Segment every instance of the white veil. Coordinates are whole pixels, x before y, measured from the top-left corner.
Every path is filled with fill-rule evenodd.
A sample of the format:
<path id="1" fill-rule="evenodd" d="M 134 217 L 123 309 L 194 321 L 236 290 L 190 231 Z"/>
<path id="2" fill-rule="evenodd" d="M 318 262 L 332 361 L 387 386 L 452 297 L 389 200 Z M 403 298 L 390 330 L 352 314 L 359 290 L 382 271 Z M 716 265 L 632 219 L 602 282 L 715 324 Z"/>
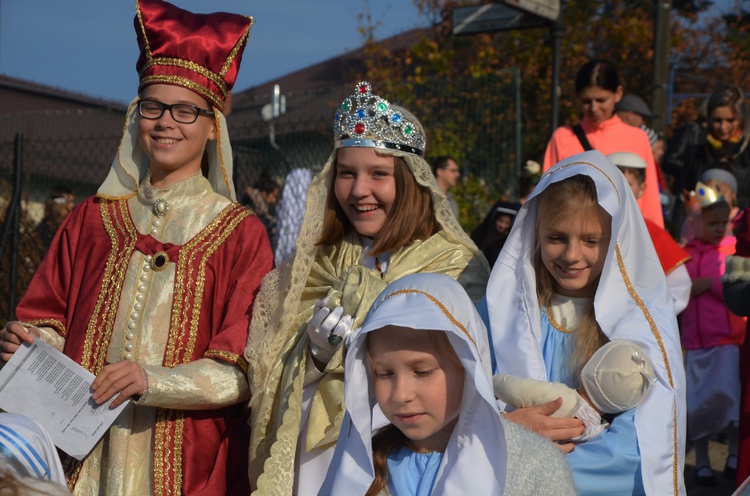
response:
<path id="1" fill-rule="evenodd" d="M 449 276 L 423 273 L 406 276 L 390 284 L 376 299 L 369 312 L 362 328 L 352 339 L 346 359 L 345 397 L 347 412 L 330 469 L 320 494 L 341 495 L 364 494 L 374 479 L 372 452 L 372 415 L 375 399 L 369 393 L 369 370 L 366 353 L 366 334 L 388 325 L 396 325 L 424 331 L 436 330 L 445 331 L 466 372 L 463 398 L 460 415 L 443 457 L 433 490 L 433 494 L 470 494 L 474 496 L 502 494 L 505 486 L 507 452 L 504 433 L 491 384 L 489 348 L 486 329 L 467 294 L 458 282 Z"/>
<path id="2" fill-rule="evenodd" d="M 508 239 L 492 271 L 487 290 L 487 302 L 492 342 L 499 372 L 547 381 L 541 346 L 540 309 L 537 297 L 533 255 L 536 241 L 535 228 L 538 195 L 551 184 L 578 174 L 587 175 L 594 180 L 600 205 L 612 216 L 612 237 L 594 301 L 597 322 L 610 340 L 628 340 L 640 346 L 653 362 L 658 380 L 648 398 L 636 409 L 635 419 L 644 485 L 647 494 L 685 494 L 683 475 L 685 440 L 685 380 L 680 341 L 675 314 L 665 277 L 636 201 L 623 174 L 599 151 L 590 151 L 565 159 L 545 173 L 527 201 L 520 210 Z"/>

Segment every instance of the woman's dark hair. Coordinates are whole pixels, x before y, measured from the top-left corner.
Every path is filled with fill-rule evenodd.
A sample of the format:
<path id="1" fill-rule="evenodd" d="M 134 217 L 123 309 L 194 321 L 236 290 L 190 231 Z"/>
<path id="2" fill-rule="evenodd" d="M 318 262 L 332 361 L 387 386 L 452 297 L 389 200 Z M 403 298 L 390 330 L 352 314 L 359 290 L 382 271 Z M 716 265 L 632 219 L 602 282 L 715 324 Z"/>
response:
<path id="1" fill-rule="evenodd" d="M 575 81 L 575 88 L 576 94 L 580 94 L 585 89 L 596 86 L 615 93 L 621 85 L 617 69 L 615 65 L 607 60 L 597 59 L 592 59 L 582 66 L 578 72 Z"/>
<path id="2" fill-rule="evenodd" d="M 716 108 L 723 107 L 729 107 L 735 112 L 743 130 L 743 135 L 747 138 L 750 134 L 750 109 L 741 88 L 735 85 L 724 85 L 715 90 L 709 97 L 707 101 L 707 119 L 710 127 L 713 117 L 713 113 Z"/>

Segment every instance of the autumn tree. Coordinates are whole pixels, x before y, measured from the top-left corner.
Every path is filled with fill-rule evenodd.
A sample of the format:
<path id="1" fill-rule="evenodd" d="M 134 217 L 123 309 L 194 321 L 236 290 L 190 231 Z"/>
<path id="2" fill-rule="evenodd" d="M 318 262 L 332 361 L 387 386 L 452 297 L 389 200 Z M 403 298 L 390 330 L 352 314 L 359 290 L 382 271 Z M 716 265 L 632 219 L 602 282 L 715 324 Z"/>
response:
<path id="1" fill-rule="evenodd" d="M 451 81 L 478 77 L 514 67 L 520 71 L 522 94 L 523 158 L 541 158 L 551 132 L 549 120 L 551 102 L 552 52 L 549 29 L 543 28 L 487 33 L 458 37 L 450 34 L 449 16 L 445 15 L 451 8 L 477 2 L 454 2 L 443 0 L 412 0 L 428 25 L 411 47 L 394 52 L 375 41 L 372 29 L 366 43 L 368 79 L 377 81 L 393 94 L 405 94 L 424 81 L 439 78 Z M 562 18 L 564 25 L 560 89 L 560 125 L 578 122 L 579 118 L 574 91 L 574 78 L 579 67 L 589 59 L 596 57 L 609 59 L 618 66 L 626 93 L 635 93 L 650 101 L 653 78 L 653 2 L 648 0 L 612 1 L 569 1 L 562 1 Z M 708 93 L 720 82 L 732 82 L 749 87 L 747 12 L 741 12 L 734 16 L 708 16 L 705 11 L 713 3 L 709 0 L 680 0 L 675 2 L 672 20 L 670 65 L 675 69 L 677 90 L 682 93 Z M 673 127 L 695 116 L 696 100 L 681 101 L 673 113 Z M 463 146 L 449 140 L 450 146 Z"/>

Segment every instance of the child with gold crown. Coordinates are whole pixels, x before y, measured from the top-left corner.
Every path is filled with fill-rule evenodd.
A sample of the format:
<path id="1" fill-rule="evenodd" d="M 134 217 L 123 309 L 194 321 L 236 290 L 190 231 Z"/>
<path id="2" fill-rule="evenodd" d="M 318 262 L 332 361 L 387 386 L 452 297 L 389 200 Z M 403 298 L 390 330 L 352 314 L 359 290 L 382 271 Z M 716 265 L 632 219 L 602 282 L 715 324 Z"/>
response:
<path id="1" fill-rule="evenodd" d="M 6 362 L 22 342 L 43 339 L 95 374 L 92 399 L 100 405 L 114 397 L 112 405 L 131 402 L 83 462 L 68 457 L 64 461 L 68 484 L 75 494 L 147 495 L 248 494 L 245 412 L 249 392 L 243 355 L 254 298 L 264 275 L 273 267 L 273 257 L 264 227 L 255 214 L 237 204 L 232 182 L 232 154 L 222 109 L 234 83 L 253 20 L 246 16 L 226 13 L 194 14 L 161 0 L 137 0 L 135 29 L 141 53 L 136 67 L 140 78 L 138 97 L 130 105 L 118 151 L 109 174 L 95 197 L 83 201 L 66 219 L 16 312 L 21 322 L 9 323 L 0 334 L 0 358 Z"/>
<path id="2" fill-rule="evenodd" d="M 698 181 L 695 194 L 700 210 L 700 223 L 699 235 L 684 246 L 693 258 L 685 264 L 692 279 L 691 299 L 681 318 L 681 339 L 686 352 L 687 403 L 688 432 L 695 446 L 696 458 L 696 484 L 712 486 L 716 484 L 709 458 L 708 441 L 712 434 L 723 431 L 727 434 L 729 456 L 726 462 L 724 474 L 733 480 L 737 469 L 739 408 L 740 402 L 740 380 L 739 373 L 740 347 L 745 337 L 745 323 L 743 319 L 731 313 L 724 302 L 722 281 L 727 256 L 735 254 L 736 237 L 726 235 L 730 206 L 720 192 Z"/>

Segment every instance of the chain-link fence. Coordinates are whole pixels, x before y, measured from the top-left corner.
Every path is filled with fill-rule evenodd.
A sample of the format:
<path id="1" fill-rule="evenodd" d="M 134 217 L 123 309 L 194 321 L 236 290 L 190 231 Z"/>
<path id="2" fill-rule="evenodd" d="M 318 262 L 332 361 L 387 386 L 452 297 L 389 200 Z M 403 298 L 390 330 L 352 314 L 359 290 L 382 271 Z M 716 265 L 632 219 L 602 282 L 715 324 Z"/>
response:
<path id="1" fill-rule="evenodd" d="M 13 317 L 13 308 L 24 292 L 47 248 L 39 232 L 44 215 L 44 202 L 57 185 L 74 191 L 76 202 L 94 194 L 108 172 L 122 134 L 125 110 L 83 110 L 75 112 L 40 112 L 0 117 L 0 219 L 4 220 L 0 272 L 4 284 L 0 288 L 0 323 Z M 456 195 L 464 205 L 461 215 L 480 219 L 497 194 L 513 194 L 517 186 L 520 158 L 519 86 L 516 71 L 505 71 L 495 75 L 451 81 L 431 81 L 395 89 L 393 95 L 375 92 L 409 109 L 424 122 L 428 139 L 428 157 L 443 154 L 453 155 L 461 165 L 467 181 L 482 182 L 488 194 Z M 271 99 L 237 94 L 227 120 L 235 158 L 234 182 L 239 196 L 263 176 L 272 177 L 280 184 L 293 168 L 320 169 L 333 149 L 331 126 L 333 114 L 344 98 L 353 93 L 354 83 L 320 90 L 286 95 L 286 113 L 271 121 L 262 120 L 261 110 Z M 14 192 L 14 163 L 19 171 L 18 216 L 7 216 Z"/>

